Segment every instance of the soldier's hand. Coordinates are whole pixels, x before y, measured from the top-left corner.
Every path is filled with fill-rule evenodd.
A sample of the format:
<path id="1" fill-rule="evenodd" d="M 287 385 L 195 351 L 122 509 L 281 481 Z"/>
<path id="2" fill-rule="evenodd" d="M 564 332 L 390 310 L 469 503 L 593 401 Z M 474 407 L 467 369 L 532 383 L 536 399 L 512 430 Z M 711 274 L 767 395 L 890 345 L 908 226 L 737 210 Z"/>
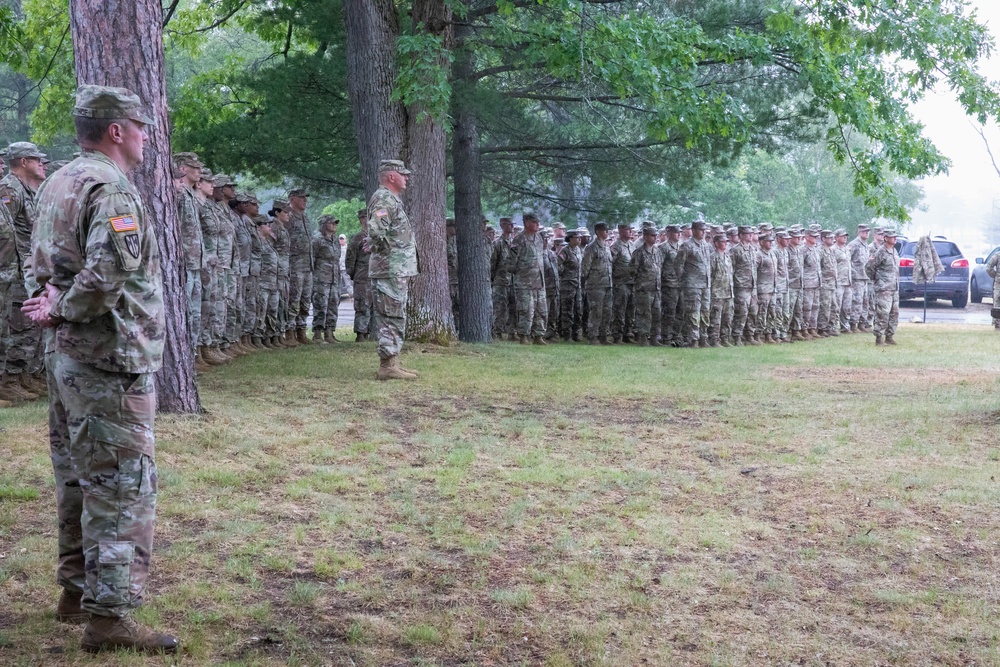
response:
<path id="1" fill-rule="evenodd" d="M 365 253 L 371 253 L 372 249 L 370 239 L 366 237 L 362 241 L 362 248 Z"/>
<path id="2" fill-rule="evenodd" d="M 37 297 L 30 298 L 25 301 L 21 308 L 22 312 L 40 327 L 54 327 L 57 323 L 51 312 L 52 305 L 57 302 L 61 295 L 61 291 L 51 283 L 47 283 L 45 289 L 45 293 Z"/>

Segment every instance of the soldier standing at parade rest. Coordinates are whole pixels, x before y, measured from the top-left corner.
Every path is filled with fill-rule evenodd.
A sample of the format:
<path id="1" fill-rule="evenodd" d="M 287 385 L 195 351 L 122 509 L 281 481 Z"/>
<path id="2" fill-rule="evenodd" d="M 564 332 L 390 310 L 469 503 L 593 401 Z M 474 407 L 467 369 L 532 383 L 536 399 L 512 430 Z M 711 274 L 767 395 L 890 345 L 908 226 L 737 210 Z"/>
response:
<path id="1" fill-rule="evenodd" d="M 4 376 L 5 355 L 3 341 L 10 318 L 11 312 L 10 295 L 16 284 L 23 286 L 24 279 L 16 249 L 16 237 L 13 221 L 6 206 L 0 206 L 0 408 L 11 407 L 22 400 L 33 400 L 26 397 L 29 393 L 12 378 Z M 0 155 L 0 171 L 4 164 L 2 152 Z M 36 399 L 38 394 L 31 394 Z"/>
<path id="2" fill-rule="evenodd" d="M 866 264 L 866 272 L 871 281 L 875 296 L 874 307 L 874 333 L 877 346 L 888 345 L 897 345 L 894 336 L 898 324 L 899 292 L 899 257 L 895 249 L 896 233 L 893 229 L 885 229 L 882 234 L 884 241 L 883 246 L 873 253 Z"/>
<path id="3" fill-rule="evenodd" d="M 379 186 L 368 202 L 370 217 L 368 227 L 367 248 L 371 253 L 369 264 L 369 275 L 372 287 L 373 309 L 372 329 L 377 337 L 380 366 L 376 374 L 377 380 L 402 379 L 416 379 L 418 374 L 401 366 L 398 358 L 403 345 L 406 323 L 406 307 L 410 280 L 418 274 L 418 260 L 413 227 L 406 214 L 400 196 L 406 188 L 410 172 L 400 160 L 382 160 L 378 169 Z"/>
<path id="4" fill-rule="evenodd" d="M 599 222 L 594 225 L 596 238 L 585 248 L 581 268 L 581 287 L 587 294 L 589 305 L 586 334 L 591 344 L 609 344 L 608 336 L 612 314 L 612 259 L 610 249 L 607 244 L 608 231 L 606 223 Z"/>
<path id="5" fill-rule="evenodd" d="M 151 651 L 176 652 L 179 641 L 136 624 L 131 612 L 142 603 L 152 550 L 157 489 L 154 439 L 155 389 L 153 374 L 161 368 L 165 333 L 160 258 L 152 221 L 147 219 L 140 196 L 125 174 L 141 166 L 150 118 L 142 111 L 140 99 L 126 89 L 86 85 L 78 88 L 74 113 L 81 155 L 44 184 L 39 193 L 37 227 L 32 241 L 33 297 L 24 303 L 24 311 L 39 325 L 47 328 L 45 363 L 51 390 L 49 428 L 59 515 L 59 553 L 58 580 L 64 592 L 57 608 L 57 620 L 86 623 L 81 647 L 89 652 L 118 648 Z"/>
<path id="6" fill-rule="evenodd" d="M 355 313 L 353 329 L 356 335 L 356 342 L 362 342 L 368 338 L 371 312 L 371 290 L 368 272 L 370 254 L 365 248 L 364 242 L 367 237 L 368 221 L 368 214 L 367 209 L 359 209 L 357 213 L 361 230 L 352 237 L 348 244 L 345 257 L 345 271 L 354 284 L 353 299 L 353 306 Z"/>
<path id="7" fill-rule="evenodd" d="M 712 247 L 704 241 L 706 225 L 704 221 L 698 220 L 691 224 L 691 237 L 682 244 L 676 262 L 675 270 L 681 285 L 686 323 L 685 346 L 690 347 L 708 347 L 707 333 L 709 322 L 711 301 L 710 270 Z"/>

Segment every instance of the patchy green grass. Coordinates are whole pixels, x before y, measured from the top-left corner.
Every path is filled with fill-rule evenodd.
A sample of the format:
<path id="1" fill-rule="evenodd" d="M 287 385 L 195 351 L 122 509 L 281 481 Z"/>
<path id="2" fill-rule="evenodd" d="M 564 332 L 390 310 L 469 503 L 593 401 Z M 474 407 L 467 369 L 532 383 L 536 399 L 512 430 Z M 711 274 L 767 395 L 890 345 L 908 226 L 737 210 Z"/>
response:
<path id="1" fill-rule="evenodd" d="M 164 416 L 158 421 L 159 512 L 152 578 L 140 620 L 179 633 L 186 648 L 180 664 L 213 665 L 1000 665 L 1000 571 L 996 566 L 1000 528 L 1000 339 L 988 327 L 902 326 L 896 348 L 875 349 L 871 336 L 853 336 L 793 345 L 697 350 L 555 345 L 543 348 L 509 345 L 411 348 L 404 362 L 422 372 L 419 382 L 376 383 L 373 344 L 347 344 L 260 353 L 211 372 L 200 380 L 206 416 Z M 35 404 L 0 412 L 0 661 L 12 665 L 160 665 L 174 662 L 131 655 L 88 658 L 79 649 L 80 630 L 54 622 L 56 535 L 45 405 Z"/>

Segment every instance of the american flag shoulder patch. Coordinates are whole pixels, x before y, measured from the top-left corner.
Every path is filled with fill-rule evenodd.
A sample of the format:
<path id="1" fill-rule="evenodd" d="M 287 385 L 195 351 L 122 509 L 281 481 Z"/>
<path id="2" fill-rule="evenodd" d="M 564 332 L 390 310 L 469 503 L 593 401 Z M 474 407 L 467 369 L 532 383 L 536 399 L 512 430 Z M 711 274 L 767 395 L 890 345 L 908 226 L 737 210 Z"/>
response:
<path id="1" fill-rule="evenodd" d="M 385 209 L 379 209 L 375 211 L 375 216 L 380 218 L 388 215 L 388 211 Z"/>
<path id="2" fill-rule="evenodd" d="M 5 196 L 0 197 L 0 201 L 4 204 L 9 204 L 10 202 L 10 197 L 5 195 Z"/>
<path id="3" fill-rule="evenodd" d="M 110 222 L 111 226 L 114 231 L 120 233 L 137 230 L 137 223 L 132 215 L 124 215 L 124 216 L 111 217 Z"/>

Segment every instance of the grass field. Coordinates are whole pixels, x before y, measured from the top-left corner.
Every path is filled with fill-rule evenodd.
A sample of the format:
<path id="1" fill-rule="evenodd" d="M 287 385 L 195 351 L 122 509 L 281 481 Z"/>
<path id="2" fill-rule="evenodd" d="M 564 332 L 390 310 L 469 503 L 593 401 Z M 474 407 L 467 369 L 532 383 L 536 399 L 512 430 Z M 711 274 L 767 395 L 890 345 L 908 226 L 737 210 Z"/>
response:
<path id="1" fill-rule="evenodd" d="M 874 348 L 872 336 L 856 335 L 809 343 L 734 349 L 685 350 L 573 345 L 412 348 L 403 361 L 423 374 L 415 383 L 375 383 L 373 344 L 301 348 L 246 357 L 201 378 L 205 416 L 158 420 L 159 516 L 149 599 L 139 618 L 180 635 L 186 649 L 180 657 L 105 656 L 96 661 L 79 651 L 80 630 L 54 622 L 55 511 L 43 404 L 0 413 L 0 665 L 219 665 L 1000 665 L 1000 442 L 1000 339 L 988 327 L 902 326 L 897 348 Z"/>

